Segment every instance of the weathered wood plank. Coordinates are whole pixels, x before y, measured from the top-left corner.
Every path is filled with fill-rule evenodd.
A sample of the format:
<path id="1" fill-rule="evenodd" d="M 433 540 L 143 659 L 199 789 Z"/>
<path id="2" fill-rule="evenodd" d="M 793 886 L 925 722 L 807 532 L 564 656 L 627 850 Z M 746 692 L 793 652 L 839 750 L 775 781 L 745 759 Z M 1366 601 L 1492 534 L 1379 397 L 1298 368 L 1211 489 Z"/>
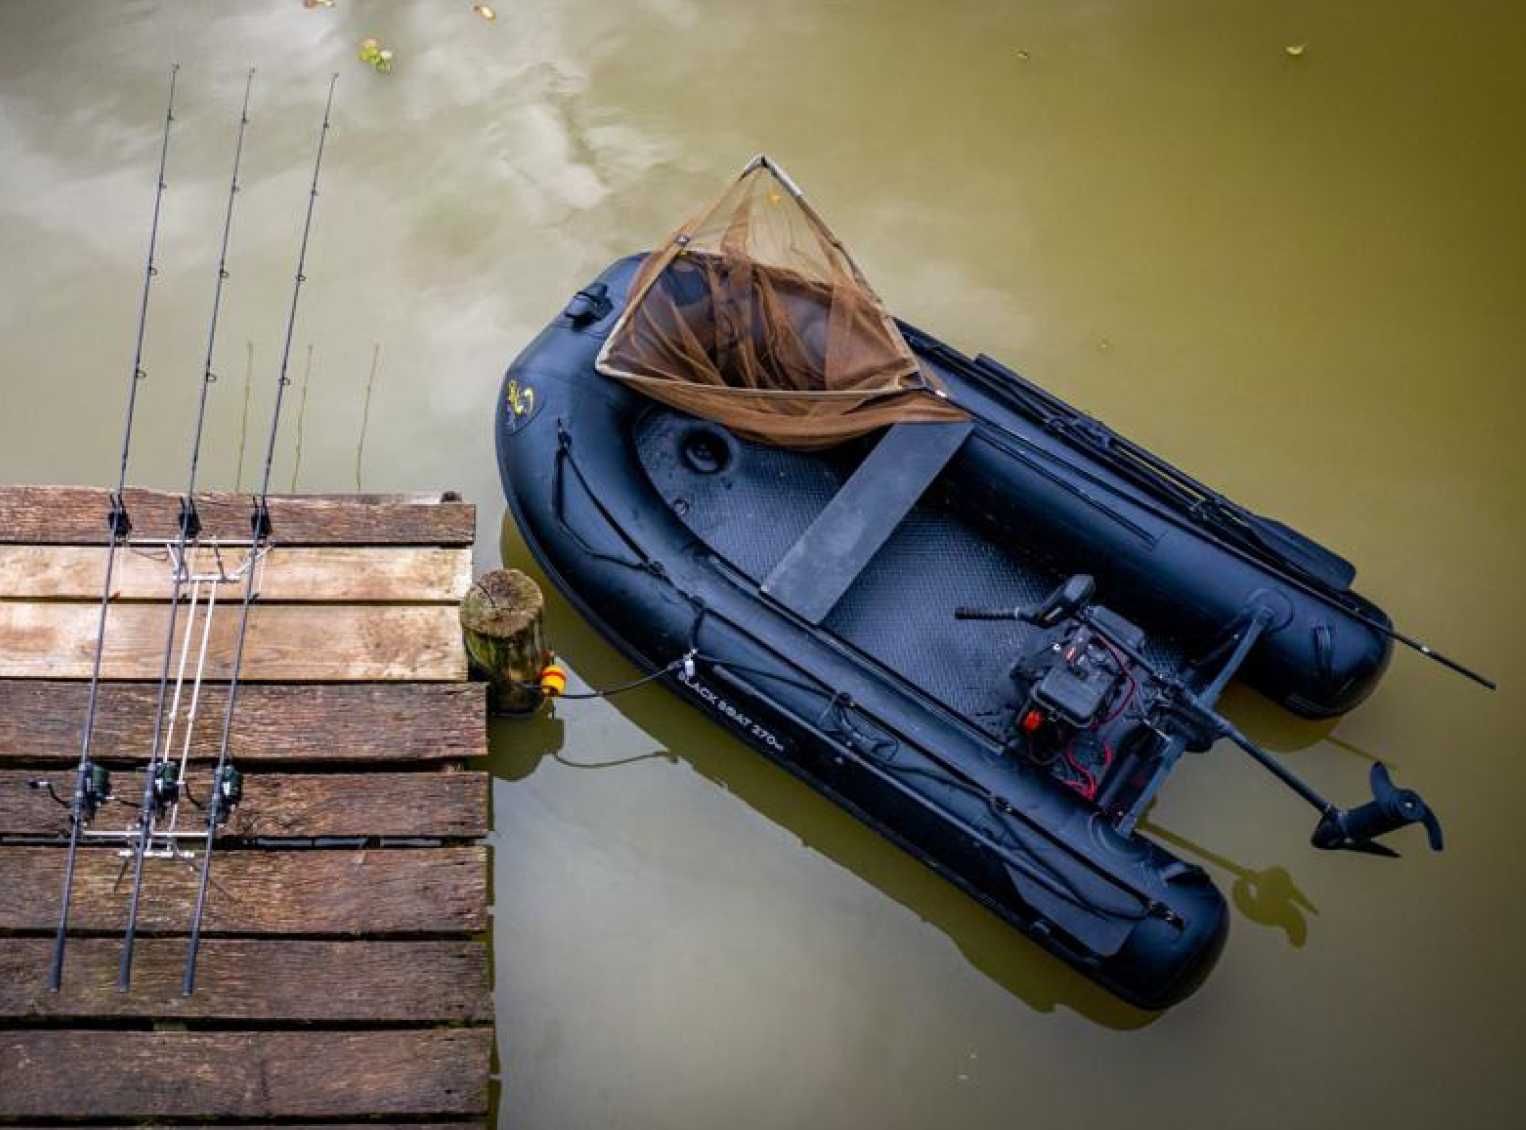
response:
<path id="1" fill-rule="evenodd" d="M 255 605 L 251 614 L 240 677 L 247 680 L 323 681 L 460 680 L 467 676 L 466 660 L 456 609 L 447 605 Z M 98 611 L 89 603 L 0 601 L 0 677 L 87 678 L 94 659 Z M 157 679 L 161 670 L 169 604 L 119 604 L 109 610 L 101 670 L 104 678 Z M 226 680 L 231 670 L 239 616 L 239 608 L 221 604 L 213 617 L 205 677 Z M 190 619 L 183 608 L 176 625 L 175 662 Z M 193 627 L 193 666 L 205 613 Z"/>
<path id="2" fill-rule="evenodd" d="M 0 1117 L 96 1118 L 116 1117 L 274 1118 L 470 1114 L 486 1111 L 492 1030 L 485 1028 L 335 1032 L 199 1032 L 67 1030 L 0 1030 Z"/>
<path id="3" fill-rule="evenodd" d="M 428 1123 L 394 1120 L 353 1123 L 335 1122 L 313 1123 L 279 1122 L 279 1130 L 485 1130 L 485 1124 L 474 1119 Z M 151 1122 L 113 1124 L 90 1123 L 94 1130 L 166 1130 L 183 1128 L 186 1123 L 159 1124 Z M 218 1122 L 215 1130 L 272 1130 L 269 1123 L 240 1123 Z M 6 1122 L 6 1130 L 56 1130 L 56 1126 Z"/>
<path id="4" fill-rule="evenodd" d="M 485 685 L 476 682 L 310 685 L 254 684 L 240 688 L 230 746 L 241 764 L 319 761 L 433 761 L 486 755 Z M 0 680 L 0 762 L 78 761 L 87 690 L 85 683 L 43 680 Z M 96 758 L 146 760 L 149 750 L 156 684 L 104 683 L 101 687 L 92 746 Z M 205 685 L 192 739 L 192 758 L 215 757 L 226 699 L 226 686 Z"/>
<path id="5" fill-rule="evenodd" d="M 418 933 L 470 933 L 486 928 L 486 848 L 479 846 L 367 850 L 226 851 L 217 856 L 203 927 L 210 934 L 380 935 Z M 0 847 L 0 931 L 51 931 L 55 927 L 66 850 L 52 847 Z M 93 846 L 79 852 L 70 922 L 78 930 L 118 930 L 124 925 L 129 883 L 117 881 L 122 864 L 114 849 Z M 146 933 L 172 933 L 188 931 L 197 871 L 183 861 L 153 859 L 146 862 L 139 924 Z"/>
<path id="6" fill-rule="evenodd" d="M 124 994 L 115 988 L 121 942 L 113 938 L 72 938 L 66 952 L 65 976 L 60 991 L 50 991 L 45 980 L 52 950 L 51 938 L 15 938 L 0 945 L 0 1018 L 8 1021 L 89 1017 L 222 1020 L 453 1023 L 489 1023 L 493 1017 L 486 945 L 479 941 L 347 941 L 208 939 L 199 950 L 196 992 L 187 998 L 180 990 L 187 945 L 183 939 L 144 938 L 135 950 L 132 990 Z"/>
<path id="7" fill-rule="evenodd" d="M 245 777 L 243 799 L 219 834 L 220 838 L 283 837 L 481 837 L 488 831 L 488 773 L 421 772 L 417 773 L 280 774 L 252 773 Z M 0 770 L 0 835 L 67 835 L 69 812 L 42 791 L 27 788 L 28 781 L 49 780 L 58 796 L 68 800 L 75 784 L 72 770 L 45 771 Z M 112 787 L 117 796 L 140 797 L 144 786 L 141 772 L 114 773 Z M 211 767 L 197 767 L 187 774 L 190 794 L 203 801 L 210 793 Z M 204 815 L 187 802 L 180 813 L 180 828 L 204 828 Z M 105 807 L 101 820 L 111 823 L 111 806 Z"/>
<path id="8" fill-rule="evenodd" d="M 366 545 L 471 545 L 475 535 L 475 506 L 437 494 L 389 495 L 272 495 L 269 499 L 273 541 L 279 544 Z M 107 490 L 94 487 L 14 485 L 0 487 L 0 542 L 27 544 L 104 544 L 107 539 Z M 178 530 L 178 494 L 129 487 L 125 499 L 135 539 L 172 539 Z M 196 495 L 204 536 L 229 539 L 248 538 L 250 531 L 250 495 L 230 492 L 210 492 Z"/>
<path id="9" fill-rule="evenodd" d="M 472 561 L 470 548 L 420 547 L 273 547 L 266 552 L 258 572 L 258 597 L 265 602 L 439 602 L 458 603 L 471 584 Z M 100 600 L 108 551 L 97 546 L 0 544 L 0 599 Z M 119 551 L 113 569 L 113 598 L 133 600 L 167 600 L 171 577 L 167 554 L 159 546 Z M 236 576 L 246 551 L 232 548 L 216 553 L 204 543 L 189 559 L 193 572 Z M 221 586 L 219 601 L 242 600 L 242 584 L 237 581 Z"/>

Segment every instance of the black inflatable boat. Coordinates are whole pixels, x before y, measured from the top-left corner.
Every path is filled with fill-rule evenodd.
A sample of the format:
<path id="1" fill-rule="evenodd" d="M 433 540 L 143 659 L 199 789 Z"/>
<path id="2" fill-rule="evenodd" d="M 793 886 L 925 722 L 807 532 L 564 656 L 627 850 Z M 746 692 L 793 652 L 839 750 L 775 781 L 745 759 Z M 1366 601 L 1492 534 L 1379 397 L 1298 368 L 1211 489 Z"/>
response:
<path id="1" fill-rule="evenodd" d="M 679 231 L 667 260 L 624 258 L 583 289 L 507 370 L 495 429 L 501 473 L 514 519 L 547 575 L 607 637 L 676 692 L 960 886 L 1044 946 L 1132 1003 L 1158 1009 L 1184 997 L 1206 976 L 1227 934 L 1226 904 L 1205 873 L 1135 832 L 1135 824 L 1182 754 L 1226 737 L 1248 749 L 1320 810 L 1316 845 L 1384 852 L 1375 835 L 1423 822 L 1439 848 L 1440 828 L 1419 798 L 1374 769 L 1374 800 L 1350 811 L 1327 803 L 1212 709 L 1232 676 L 1303 716 L 1328 716 L 1354 707 L 1373 689 L 1389 658 L 1392 628 L 1383 612 L 1350 590 L 1350 564 L 1290 529 L 1242 509 L 986 357 L 970 358 L 887 315 L 879 327 L 914 359 L 898 392 L 838 398 L 825 411 L 789 406 L 782 445 L 756 436 L 767 417 L 706 408 L 731 390 L 644 388 L 611 337 L 635 332 L 640 303 L 667 296 L 645 327 L 665 340 L 650 372 L 665 379 L 697 350 L 725 369 L 742 333 L 769 373 L 788 368 L 776 323 L 814 294 L 795 269 L 774 271 L 772 292 L 758 291 L 767 256 L 747 261 L 745 310 L 719 291 L 742 276 L 736 243 L 702 246 L 714 210 Z M 800 196 L 790 180 L 764 159 L 743 173 L 753 208 Z M 790 389 L 749 382 L 750 408 L 775 412 Z M 790 348 L 831 352 L 814 324 Z M 684 349 L 669 349 L 675 317 L 687 318 Z M 834 239 L 821 250 L 841 254 L 847 278 L 863 282 Z M 886 406 L 915 395 L 911 410 L 883 419 Z M 735 240 L 736 201 L 719 227 Z"/>

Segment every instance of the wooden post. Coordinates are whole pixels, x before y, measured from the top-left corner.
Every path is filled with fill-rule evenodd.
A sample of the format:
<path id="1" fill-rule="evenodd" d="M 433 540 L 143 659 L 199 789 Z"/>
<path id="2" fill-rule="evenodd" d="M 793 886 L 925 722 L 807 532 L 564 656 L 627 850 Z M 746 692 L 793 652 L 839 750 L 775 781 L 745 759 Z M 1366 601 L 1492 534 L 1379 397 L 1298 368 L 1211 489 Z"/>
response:
<path id="1" fill-rule="evenodd" d="M 529 713 L 542 701 L 537 686 L 539 676 L 550 655 L 543 638 L 544 597 L 538 585 L 523 572 L 513 569 L 491 571 L 472 584 L 461 603 L 460 614 L 466 648 L 473 664 L 488 676 L 490 709 L 497 713 Z"/>

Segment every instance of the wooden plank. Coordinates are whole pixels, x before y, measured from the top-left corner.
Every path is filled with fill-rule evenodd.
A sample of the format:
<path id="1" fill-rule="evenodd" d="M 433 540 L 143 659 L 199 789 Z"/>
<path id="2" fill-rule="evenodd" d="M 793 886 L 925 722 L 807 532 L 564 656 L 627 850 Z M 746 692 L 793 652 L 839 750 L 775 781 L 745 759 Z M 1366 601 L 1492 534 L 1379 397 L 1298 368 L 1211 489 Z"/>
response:
<path id="1" fill-rule="evenodd" d="M 469 838 L 487 834 L 489 774 L 483 773 L 420 772 L 416 773 L 281 774 L 251 773 L 245 776 L 243 800 L 221 831 L 220 838 L 412 837 Z M 43 771 L 0 770 L 0 835 L 67 835 L 69 812 L 42 791 L 25 787 L 35 780 L 48 780 L 59 797 L 69 799 L 75 784 L 72 770 Z M 140 798 L 144 786 L 141 772 L 115 773 L 111 782 L 116 796 Z M 200 800 L 210 795 L 210 766 L 188 772 L 189 793 Z M 204 816 L 192 804 L 183 804 L 179 827 L 193 829 L 204 827 Z M 109 804 L 102 811 L 103 827 L 120 821 Z"/>
<path id="2" fill-rule="evenodd" d="M 486 689 L 482 683 L 394 683 L 365 685 L 306 685 L 255 684 L 241 687 L 230 740 L 240 764 L 263 763 L 366 761 L 403 762 L 479 757 L 486 755 Z M 41 680 L 0 680 L 0 762 L 77 762 L 88 687 L 84 683 Z M 156 684 L 104 683 L 101 687 L 92 746 L 96 758 L 145 760 L 148 756 Z M 192 739 L 192 758 L 215 757 L 226 699 L 226 686 L 205 685 Z"/>
<path id="3" fill-rule="evenodd" d="M 420 933 L 470 933 L 487 928 L 486 847 L 352 850 L 225 851 L 216 858 L 203 928 L 210 934 L 380 935 Z M 52 931 L 56 922 L 66 849 L 51 847 L 0 847 L 0 931 Z M 92 846 L 79 852 L 70 922 L 78 930 L 116 931 L 124 925 L 129 882 L 118 880 L 122 862 L 113 848 Z M 139 922 L 146 934 L 188 931 L 197 870 L 183 861 L 153 859 L 146 862 Z"/>
<path id="4" fill-rule="evenodd" d="M 471 545 L 475 534 L 475 507 L 449 494 L 344 494 L 340 495 L 271 495 L 269 499 L 273 541 L 285 545 Z M 0 542 L 27 544 L 104 544 L 107 539 L 107 490 L 95 487 L 14 485 L 0 487 Z M 177 535 L 179 495 L 169 492 L 128 488 L 125 499 L 135 538 L 161 541 Z M 250 533 L 250 495 L 230 492 L 210 492 L 196 495 L 204 536 L 228 539 L 247 538 Z"/>
<path id="5" fill-rule="evenodd" d="M 460 680 L 467 676 L 466 658 L 456 608 L 443 605 L 255 605 L 251 612 L 241 677 L 247 680 L 325 681 Z M 98 611 L 89 603 L 0 601 L 0 677 L 87 678 L 93 664 Z M 161 669 L 169 604 L 120 604 L 109 610 L 101 672 L 104 678 L 158 679 Z M 214 616 L 205 677 L 225 680 L 231 670 L 239 617 L 239 608 L 220 604 Z M 176 623 L 175 661 L 190 618 L 182 613 Z M 197 648 L 203 618 L 193 628 Z"/>
<path id="6" fill-rule="evenodd" d="M 973 431 L 973 421 L 965 420 L 953 423 L 909 423 L 892 425 L 839 491 L 786 552 L 762 584 L 760 590 L 812 624 L 819 624 L 839 601 Z"/>
<path id="7" fill-rule="evenodd" d="M 273 547 L 264 556 L 257 577 L 259 599 L 268 602 L 439 602 L 458 603 L 471 584 L 472 561 L 470 548 L 414 547 Z M 103 547 L 75 546 L 0 545 L 0 599 L 55 599 L 99 601 L 108 554 Z M 163 547 L 141 547 L 119 552 L 113 570 L 113 599 L 165 600 L 169 597 L 171 573 Z M 237 576 L 246 551 L 232 548 L 216 553 L 205 543 L 189 558 L 193 572 Z M 235 581 L 220 587 L 219 602 L 242 600 L 242 583 Z"/>
<path id="8" fill-rule="evenodd" d="M 360 1117 L 483 1113 L 487 1110 L 491 1028 L 441 1028 L 352 1032 L 205 1032 L 68 1030 L 0 1030 L 0 1117 L 95 1118 L 177 1117 L 202 1118 Z"/>
<path id="9" fill-rule="evenodd" d="M 144 938 L 135 950 L 132 990 L 124 994 L 115 988 L 121 943 L 115 938 L 70 939 L 62 988 L 51 992 L 46 982 L 53 940 L 15 937 L 0 945 L 0 1021 L 93 1017 L 257 1021 L 483 1023 L 493 1019 L 486 944 L 473 940 L 427 941 L 348 941 L 207 939 L 198 955 L 196 992 L 188 997 L 180 992 L 186 949 L 184 939 Z"/>

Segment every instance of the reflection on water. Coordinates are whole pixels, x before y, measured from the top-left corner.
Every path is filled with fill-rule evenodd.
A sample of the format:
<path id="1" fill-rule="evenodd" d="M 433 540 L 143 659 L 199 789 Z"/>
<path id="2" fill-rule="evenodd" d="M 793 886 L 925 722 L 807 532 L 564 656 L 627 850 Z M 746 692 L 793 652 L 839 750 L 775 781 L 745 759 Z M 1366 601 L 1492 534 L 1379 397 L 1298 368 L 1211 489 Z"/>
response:
<path id="1" fill-rule="evenodd" d="M 1139 831 L 1173 848 L 1188 858 L 1209 864 L 1232 879 L 1231 901 L 1240 914 L 1255 923 L 1282 929 L 1291 945 L 1300 949 L 1307 941 L 1308 927 L 1306 914 L 1318 914 L 1317 909 L 1297 887 L 1285 867 L 1275 866 L 1254 870 L 1146 820 L 1139 823 Z"/>
<path id="2" fill-rule="evenodd" d="M 1493 697 L 1401 651 L 1372 700 L 1337 722 L 1301 723 L 1234 688 L 1224 704 L 1237 723 L 1339 801 L 1365 800 L 1372 759 L 1422 791 L 1448 827 L 1447 852 L 1432 856 L 1414 828 L 1398 836 L 1402 862 L 1313 851 L 1310 810 L 1231 748 L 1184 760 L 1149 815 L 1151 828 L 1223 884 L 1236 914 L 1220 968 L 1185 1005 L 1153 1019 L 1123 1009 L 921 866 L 656 687 L 494 729 L 495 944 L 504 1125 L 699 1128 L 1166 1125 L 1183 1128 L 1502 1125 L 1526 1104 L 1519 1054 L 1525 908 L 1516 887 L 1526 623 L 1522 358 L 1526 356 L 1526 165 L 1518 137 L 1526 90 L 1526 6 L 1490 2 L 975 0 L 515 0 L 486 22 L 465 2 L 0 3 L 0 342 L 0 480 L 102 482 L 112 476 L 168 62 L 183 64 L 132 480 L 160 486 L 180 481 L 201 360 L 234 119 L 246 66 L 259 66 L 220 332 L 222 372 L 240 375 L 253 351 L 252 421 L 267 417 L 322 93 L 332 69 L 341 73 L 295 350 L 313 355 L 299 482 L 304 489 L 351 489 L 373 351 L 381 347 L 365 442 L 366 489 L 456 488 L 480 506 L 479 567 L 496 564 L 500 502 L 489 420 L 502 368 L 575 290 L 612 259 L 657 240 L 758 149 L 783 160 L 895 311 L 969 351 L 988 351 L 1238 499 L 1327 541 L 1361 566 L 1358 583 L 1407 629 L 1499 678 Z M 244 399 L 237 376 L 213 387 L 203 468 L 208 487 L 233 485 Z M 621 682 L 632 670 L 552 596 L 550 637 L 588 683 Z M 386 76 L 355 59 L 367 36 L 396 51 Z M 286 427 L 274 481 L 291 480 L 296 429 Z"/>

